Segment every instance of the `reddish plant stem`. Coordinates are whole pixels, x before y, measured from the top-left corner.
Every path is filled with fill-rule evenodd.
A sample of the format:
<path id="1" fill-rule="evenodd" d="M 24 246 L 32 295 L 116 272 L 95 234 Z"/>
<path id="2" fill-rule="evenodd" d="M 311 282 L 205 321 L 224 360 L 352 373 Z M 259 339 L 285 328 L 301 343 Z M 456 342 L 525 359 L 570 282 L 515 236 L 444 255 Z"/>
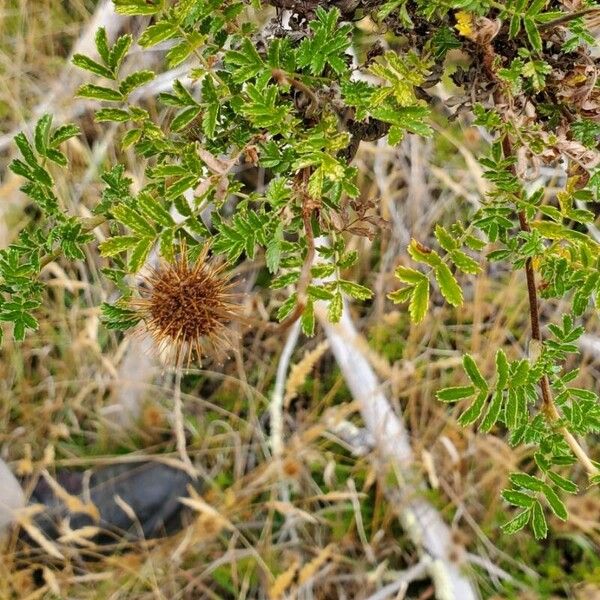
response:
<path id="1" fill-rule="evenodd" d="M 280 330 L 285 330 L 291 326 L 302 314 L 306 306 L 308 299 L 307 292 L 311 279 L 311 271 L 315 256 L 315 252 L 314 235 L 312 225 L 312 215 L 316 206 L 314 200 L 308 196 L 307 190 L 308 182 L 310 175 L 310 166 L 301 170 L 299 186 L 303 201 L 302 210 L 302 217 L 305 231 L 307 247 L 307 252 L 298 280 L 296 289 L 297 293 L 297 303 L 293 312 L 282 322 L 276 327 Z"/>
<path id="2" fill-rule="evenodd" d="M 526 258 L 525 269 L 528 293 L 531 333 L 532 338 L 541 344 L 543 340 L 540 324 L 539 311 L 539 305 L 534 266 L 531 258 Z M 566 426 L 560 425 L 558 429 L 573 453 L 585 469 L 590 477 L 599 474 L 598 470 L 576 439 Z M 540 385 L 544 412 L 549 420 L 554 423 L 561 421 L 562 417 L 554 401 L 548 375 L 543 375 L 540 381 Z M 519 210 L 518 215 L 521 232 L 530 232 L 531 228 L 524 210 Z M 503 153 L 505 158 L 513 156 L 512 143 L 507 133 L 502 140 Z M 516 171 L 513 166 L 511 170 L 516 177 Z"/>
<path id="3" fill-rule="evenodd" d="M 585 17 L 589 15 L 593 15 L 600 11 L 600 8 L 596 6 L 591 6 L 578 11 L 570 13 L 567 13 L 553 20 L 546 23 L 542 23 L 537 26 L 541 30 L 547 30 L 562 25 L 564 25 L 573 20 L 581 17 Z"/>

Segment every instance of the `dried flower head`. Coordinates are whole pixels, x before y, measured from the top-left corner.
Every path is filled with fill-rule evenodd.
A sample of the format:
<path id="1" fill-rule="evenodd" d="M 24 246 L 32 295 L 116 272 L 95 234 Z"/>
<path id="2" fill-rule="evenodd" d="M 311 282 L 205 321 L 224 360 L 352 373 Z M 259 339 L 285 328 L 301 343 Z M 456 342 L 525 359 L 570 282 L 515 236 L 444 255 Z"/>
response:
<path id="1" fill-rule="evenodd" d="M 240 305 L 234 302 L 235 294 L 231 293 L 232 283 L 223 272 L 225 264 L 217 266 L 207 258 L 208 248 L 204 247 L 194 264 L 190 262 L 185 247 L 173 263 L 164 262 L 152 269 L 144 278 L 145 285 L 141 292 L 142 297 L 133 301 L 132 305 L 139 313 L 147 329 L 160 351 L 164 351 L 179 364 L 186 359 L 189 363 L 194 353 L 198 359 L 208 354 L 220 359 L 232 342 L 232 333 L 229 325 L 232 320 L 240 318 Z"/>

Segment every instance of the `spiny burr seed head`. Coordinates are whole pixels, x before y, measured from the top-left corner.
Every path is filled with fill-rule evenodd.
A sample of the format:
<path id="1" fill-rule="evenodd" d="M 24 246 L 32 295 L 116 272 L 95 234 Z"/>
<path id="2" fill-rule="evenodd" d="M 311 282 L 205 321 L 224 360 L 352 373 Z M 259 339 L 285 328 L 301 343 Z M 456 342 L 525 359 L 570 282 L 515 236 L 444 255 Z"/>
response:
<path id="1" fill-rule="evenodd" d="M 194 354 L 199 358 L 207 354 L 222 358 L 225 349 L 231 345 L 231 333 L 229 322 L 240 317 L 241 306 L 233 302 L 232 284 L 223 271 L 225 265 L 217 267 L 207 257 L 208 250 L 206 246 L 192 265 L 189 261 L 185 247 L 174 263 L 163 262 L 144 277 L 145 285 L 141 298 L 133 301 L 133 305 L 139 312 L 148 331 L 161 351 L 165 351 L 179 363 L 186 358 L 188 363 Z"/>

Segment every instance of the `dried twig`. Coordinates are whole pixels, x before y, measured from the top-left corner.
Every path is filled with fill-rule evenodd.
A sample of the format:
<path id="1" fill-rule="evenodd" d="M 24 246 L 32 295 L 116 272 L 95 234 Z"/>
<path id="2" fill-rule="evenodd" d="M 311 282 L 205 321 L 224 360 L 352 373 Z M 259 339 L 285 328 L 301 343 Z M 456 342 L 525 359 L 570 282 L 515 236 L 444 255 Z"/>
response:
<path id="1" fill-rule="evenodd" d="M 411 582 L 418 580 L 426 576 L 431 560 L 427 557 L 423 557 L 417 564 L 404 571 L 397 574 L 395 581 L 383 587 L 366 599 L 369 600 L 387 600 L 393 597 L 401 591 L 405 592 Z"/>
<path id="2" fill-rule="evenodd" d="M 283 408 L 285 384 L 291 358 L 299 337 L 300 329 L 300 322 L 298 319 L 290 329 L 286 342 L 279 361 L 274 388 L 271 396 L 270 409 L 271 451 L 275 460 L 280 460 L 283 453 Z"/>

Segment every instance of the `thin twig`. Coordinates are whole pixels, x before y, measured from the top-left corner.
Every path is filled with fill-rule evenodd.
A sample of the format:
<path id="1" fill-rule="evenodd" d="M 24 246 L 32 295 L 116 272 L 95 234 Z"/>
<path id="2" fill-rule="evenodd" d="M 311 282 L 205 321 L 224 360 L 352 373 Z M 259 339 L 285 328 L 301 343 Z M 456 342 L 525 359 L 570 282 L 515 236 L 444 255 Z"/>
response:
<path id="1" fill-rule="evenodd" d="M 279 482 L 278 489 L 279 497 L 286 503 L 290 503 L 290 491 L 283 472 L 282 458 L 284 450 L 283 435 L 283 407 L 285 384 L 292 355 L 297 344 L 300 332 L 300 321 L 297 319 L 290 331 L 279 361 L 275 383 L 269 407 L 270 411 L 270 422 L 271 434 L 270 438 L 272 455 L 279 473 Z M 298 541 L 298 535 L 293 526 L 291 515 L 286 515 L 283 531 L 289 531 L 292 540 Z"/>
<path id="2" fill-rule="evenodd" d="M 288 370 L 292 355 L 298 341 L 300 330 L 300 321 L 296 321 L 290 330 L 283 350 L 279 360 L 273 392 L 271 396 L 270 411 L 271 447 L 274 460 L 280 460 L 283 453 L 283 405 L 285 385 Z"/>
<path id="3" fill-rule="evenodd" d="M 308 180 L 310 176 L 310 167 L 302 169 L 301 173 L 300 192 L 302 199 L 302 217 L 306 236 L 307 252 L 296 286 L 297 302 L 295 309 L 286 319 L 277 326 L 279 330 L 285 330 L 298 320 L 305 308 L 307 303 L 307 292 L 311 279 L 311 271 L 315 256 L 315 246 L 314 235 L 312 225 L 312 215 L 316 205 L 314 199 L 309 196 L 307 190 Z"/>
<path id="4" fill-rule="evenodd" d="M 308 117 L 314 116 L 318 109 L 319 105 L 317 97 L 311 88 L 295 77 L 286 73 L 286 72 L 281 69 L 272 69 L 272 76 L 275 81 L 281 84 L 287 83 L 298 91 L 304 94 L 309 100 L 309 104 L 305 111 L 305 115 Z"/>
<path id="5" fill-rule="evenodd" d="M 386 600 L 395 596 L 401 589 L 405 590 L 411 582 L 424 578 L 427 574 L 427 570 L 429 566 L 430 560 L 428 557 L 423 557 L 417 564 L 397 574 L 395 581 L 383 587 L 366 599 L 369 600 Z"/>
<path id="6" fill-rule="evenodd" d="M 539 303 L 532 257 L 526 260 L 525 269 L 528 293 L 531 330 L 532 339 L 536 341 L 541 345 L 543 341 L 540 324 L 539 313 Z M 557 429 L 563 436 L 573 453 L 585 469 L 590 477 L 600 473 L 598 469 L 593 463 L 576 439 L 566 426 L 562 425 Z M 563 418 L 555 404 L 548 376 L 544 374 L 540 380 L 540 384 L 544 412 L 550 421 L 556 423 L 561 422 Z M 502 140 L 502 147 L 505 158 L 513 156 L 512 143 L 507 133 Z M 521 231 L 529 233 L 531 230 L 525 211 L 519 210 L 518 215 Z M 512 174 L 516 175 L 515 167 L 511 166 Z"/>
<path id="7" fill-rule="evenodd" d="M 596 6 L 592 6 L 575 12 L 565 14 L 555 19 L 545 23 L 538 25 L 538 30 L 544 30 L 551 29 L 558 26 L 563 25 L 573 20 L 600 12 L 600 7 Z"/>
<path id="8" fill-rule="evenodd" d="M 183 407 L 181 395 L 182 363 L 182 354 L 178 359 L 174 375 L 173 411 L 173 426 L 176 439 L 176 446 L 181 461 L 187 468 L 190 473 L 197 473 L 191 461 L 187 452 L 187 444 L 185 434 L 185 427 L 183 413 Z"/>

